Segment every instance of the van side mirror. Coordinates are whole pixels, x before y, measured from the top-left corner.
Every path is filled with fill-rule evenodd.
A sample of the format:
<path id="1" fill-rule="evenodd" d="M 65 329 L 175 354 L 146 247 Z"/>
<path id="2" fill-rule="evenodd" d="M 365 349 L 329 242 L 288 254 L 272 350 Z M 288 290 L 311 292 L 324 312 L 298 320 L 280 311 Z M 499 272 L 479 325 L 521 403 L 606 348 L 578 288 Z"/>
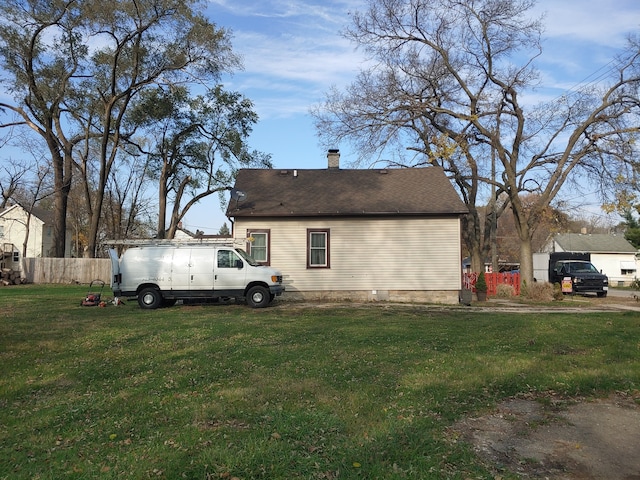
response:
<path id="1" fill-rule="evenodd" d="M 242 269 L 244 264 L 242 260 L 238 259 L 237 261 L 236 259 L 235 265 L 237 269 Z"/>

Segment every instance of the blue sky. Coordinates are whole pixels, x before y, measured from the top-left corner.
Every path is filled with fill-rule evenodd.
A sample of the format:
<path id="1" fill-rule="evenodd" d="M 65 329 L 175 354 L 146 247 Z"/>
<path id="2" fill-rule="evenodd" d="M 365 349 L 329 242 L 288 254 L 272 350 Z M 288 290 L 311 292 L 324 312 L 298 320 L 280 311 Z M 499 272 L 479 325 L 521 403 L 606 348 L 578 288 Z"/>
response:
<path id="1" fill-rule="evenodd" d="M 245 69 L 223 79 L 225 88 L 240 92 L 253 101 L 260 119 L 250 139 L 251 148 L 271 154 L 275 168 L 326 168 L 326 150 L 319 145 L 309 112 L 310 108 L 323 100 L 324 94 L 331 86 L 343 87 L 351 83 L 364 61 L 362 53 L 338 33 L 350 23 L 349 13 L 363 9 L 367 3 L 363 0 L 209 0 L 205 15 L 218 25 L 231 30 L 234 52 L 242 57 Z M 624 44 L 626 35 L 640 29 L 640 2 L 636 0 L 539 0 L 533 14 L 546 13 L 545 51 L 536 64 L 542 71 L 542 87 L 529 100 L 553 99 L 588 81 L 593 81 Z M 217 233 L 223 223 L 228 223 L 215 194 L 192 208 L 183 219 L 184 228 L 194 231 L 198 229 L 208 234 Z M 356 160 L 355 154 L 345 144 L 333 146 L 340 149 L 342 166 L 347 167 Z M 575 202 L 592 212 L 599 211 L 597 197 L 585 202 L 585 196 L 581 194 Z"/>
<path id="2" fill-rule="evenodd" d="M 352 81 L 364 59 L 351 43 L 338 34 L 349 23 L 349 12 L 364 8 L 365 2 L 361 0 L 209 0 L 209 7 L 206 13 L 215 23 L 232 30 L 234 51 L 243 57 L 244 70 L 224 80 L 226 87 L 241 92 L 253 101 L 260 119 L 251 138 L 251 147 L 271 154 L 275 168 L 325 168 L 327 151 L 319 145 L 309 112 L 311 106 L 320 102 L 331 85 L 345 86 Z M 545 50 L 539 62 L 544 87 L 535 94 L 553 99 L 586 82 L 593 81 L 624 44 L 626 35 L 640 27 L 640 2 L 636 0 L 539 0 L 534 13 L 545 13 Z M 216 198 L 210 198 L 185 216 L 184 227 L 215 234 L 226 220 Z M 341 166 L 348 167 L 356 158 L 347 145 L 335 145 L 341 152 Z M 598 211 L 597 197 L 593 196 L 593 203 L 585 205 L 584 196 L 580 194 L 580 204 L 593 213 Z"/>

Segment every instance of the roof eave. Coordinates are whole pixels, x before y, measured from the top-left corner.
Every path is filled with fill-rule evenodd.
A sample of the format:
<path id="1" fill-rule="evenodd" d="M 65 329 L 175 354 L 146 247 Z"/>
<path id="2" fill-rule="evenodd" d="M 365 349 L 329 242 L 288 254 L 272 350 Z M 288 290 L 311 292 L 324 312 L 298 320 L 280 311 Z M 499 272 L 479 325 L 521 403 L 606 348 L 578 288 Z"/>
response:
<path id="1" fill-rule="evenodd" d="M 467 214 L 469 211 L 448 211 L 446 212 L 292 212 L 288 213 L 260 212 L 227 212 L 227 217 L 241 218 L 246 217 L 291 218 L 294 217 L 376 217 L 408 217 L 459 216 Z"/>

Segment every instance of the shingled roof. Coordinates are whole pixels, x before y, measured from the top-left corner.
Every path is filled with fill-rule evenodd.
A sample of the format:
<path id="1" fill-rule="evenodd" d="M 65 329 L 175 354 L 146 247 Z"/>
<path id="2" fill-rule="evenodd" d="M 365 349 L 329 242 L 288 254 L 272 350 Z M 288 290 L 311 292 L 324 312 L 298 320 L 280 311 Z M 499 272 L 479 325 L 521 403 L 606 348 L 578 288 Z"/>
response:
<path id="1" fill-rule="evenodd" d="M 380 216 L 389 215 L 412 216 L 465 214 L 469 211 L 461 200 L 440 166 L 422 168 L 361 170 L 332 168 L 287 170 L 269 169 L 241 169 L 237 175 L 235 188 L 247 194 L 243 201 L 231 200 L 227 210 L 227 217 L 302 217 L 331 216 Z"/>
<path id="2" fill-rule="evenodd" d="M 636 249 L 621 235 L 598 234 L 559 234 L 554 237 L 554 241 L 565 251 L 572 252 L 611 253 L 635 253 Z"/>

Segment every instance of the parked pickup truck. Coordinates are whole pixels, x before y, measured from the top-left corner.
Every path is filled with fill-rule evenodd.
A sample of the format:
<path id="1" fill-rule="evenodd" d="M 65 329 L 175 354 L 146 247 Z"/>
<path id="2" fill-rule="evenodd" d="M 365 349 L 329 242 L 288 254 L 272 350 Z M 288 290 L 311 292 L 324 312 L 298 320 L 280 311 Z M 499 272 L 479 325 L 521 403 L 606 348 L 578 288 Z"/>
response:
<path id="1" fill-rule="evenodd" d="M 596 293 L 598 297 L 606 297 L 608 292 L 608 277 L 600 272 L 588 259 L 570 258 L 558 258 L 558 255 L 551 254 L 549 262 L 549 281 L 552 283 L 558 283 L 562 285 L 565 292 L 581 294 L 588 293 Z M 569 289 L 569 281 L 570 283 L 570 292 Z"/>
<path id="2" fill-rule="evenodd" d="M 112 268 L 111 288 L 115 296 L 136 297 L 141 308 L 152 309 L 175 304 L 177 300 L 183 300 L 229 298 L 244 299 L 248 305 L 254 308 L 266 307 L 277 296 L 282 294 L 285 290 L 280 272 L 271 267 L 260 265 L 242 249 L 231 246 L 197 245 L 143 245 L 126 249 L 120 258 L 115 249 L 110 249 Z"/>

